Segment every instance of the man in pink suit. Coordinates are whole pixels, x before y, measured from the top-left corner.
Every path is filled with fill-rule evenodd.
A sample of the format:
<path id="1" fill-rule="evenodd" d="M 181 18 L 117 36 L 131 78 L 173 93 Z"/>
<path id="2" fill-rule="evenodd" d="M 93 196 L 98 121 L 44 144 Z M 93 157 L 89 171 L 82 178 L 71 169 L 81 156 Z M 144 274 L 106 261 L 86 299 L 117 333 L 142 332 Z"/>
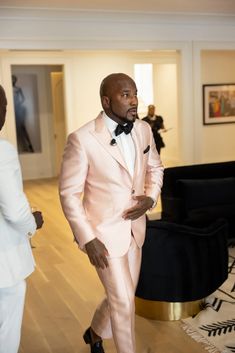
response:
<path id="1" fill-rule="evenodd" d="M 134 328 L 135 314 L 134 297 L 139 274 L 141 259 L 141 249 L 145 236 L 146 218 L 145 213 L 155 205 L 161 190 L 163 175 L 163 167 L 154 143 L 151 129 L 147 123 L 136 118 L 138 102 L 135 82 L 127 75 L 120 73 L 108 75 L 102 82 L 100 88 L 101 103 L 104 111 L 100 113 L 96 119 L 89 122 L 69 136 L 63 159 L 60 180 L 60 196 L 63 209 L 79 247 L 86 252 L 90 260 L 91 264 L 95 266 L 99 277 L 106 291 L 106 296 L 97 309 L 94 315 L 90 326 L 85 332 L 83 337 L 86 343 L 90 345 L 91 353 L 104 353 L 102 339 L 113 337 L 118 353 L 136 353 Z"/>

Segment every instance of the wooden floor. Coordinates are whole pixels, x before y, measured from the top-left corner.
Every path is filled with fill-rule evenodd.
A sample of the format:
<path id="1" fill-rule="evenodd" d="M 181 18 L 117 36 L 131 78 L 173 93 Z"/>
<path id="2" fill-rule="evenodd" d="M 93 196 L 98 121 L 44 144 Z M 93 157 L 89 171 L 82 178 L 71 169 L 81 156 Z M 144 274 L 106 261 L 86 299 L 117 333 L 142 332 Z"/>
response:
<path id="1" fill-rule="evenodd" d="M 32 240 L 33 250 L 37 265 L 37 269 L 28 279 L 28 286 L 22 332 L 20 353 L 89 353 L 89 347 L 84 344 L 82 337 L 84 330 L 88 327 L 95 308 L 102 298 L 104 291 L 100 284 L 95 271 L 89 263 L 85 255 L 79 250 L 74 242 L 68 225 L 63 215 L 59 202 L 56 179 L 25 182 L 25 190 L 32 207 L 42 210 L 45 221 L 43 229 L 39 230 Z M 137 353 L 205 353 L 204 348 L 184 333 L 180 326 L 180 322 L 170 322 L 152 321 L 136 316 Z M 112 340 L 107 340 L 104 344 L 106 353 L 116 353 Z"/>

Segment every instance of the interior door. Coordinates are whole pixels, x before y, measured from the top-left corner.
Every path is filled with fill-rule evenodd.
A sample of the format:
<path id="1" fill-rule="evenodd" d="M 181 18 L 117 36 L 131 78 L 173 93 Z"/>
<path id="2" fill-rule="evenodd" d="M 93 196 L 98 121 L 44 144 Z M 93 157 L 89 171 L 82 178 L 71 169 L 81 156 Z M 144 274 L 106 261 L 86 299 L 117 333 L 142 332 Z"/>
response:
<path id="1" fill-rule="evenodd" d="M 52 72 L 51 75 L 52 102 L 53 112 L 53 116 L 54 138 L 55 162 L 55 175 L 58 175 L 60 170 L 62 156 L 63 154 L 66 138 L 66 133 L 64 107 L 64 91 L 63 72 Z"/>

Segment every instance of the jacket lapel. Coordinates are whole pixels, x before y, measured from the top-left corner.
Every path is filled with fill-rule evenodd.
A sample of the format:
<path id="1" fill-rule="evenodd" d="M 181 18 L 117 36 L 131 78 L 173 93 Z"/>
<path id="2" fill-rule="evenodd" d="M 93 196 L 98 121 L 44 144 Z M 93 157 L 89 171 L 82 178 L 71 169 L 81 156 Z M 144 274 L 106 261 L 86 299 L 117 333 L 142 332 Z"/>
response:
<path id="1" fill-rule="evenodd" d="M 141 163 L 141 159 L 143 156 L 142 157 L 143 152 L 141 148 L 141 143 L 135 123 L 131 133 L 132 135 L 133 143 L 134 141 L 136 155 L 135 156 L 135 163 L 133 179 L 134 179 L 137 177 L 140 170 Z"/>
<path id="2" fill-rule="evenodd" d="M 95 130 L 90 132 L 96 139 L 105 149 L 122 167 L 126 169 L 129 174 L 128 168 L 123 157 L 119 148 L 118 145 L 110 145 L 110 140 L 111 142 L 112 137 L 110 133 L 106 127 L 104 123 L 104 121 L 102 117 L 102 114 L 98 114 L 100 115 L 95 119 Z"/>

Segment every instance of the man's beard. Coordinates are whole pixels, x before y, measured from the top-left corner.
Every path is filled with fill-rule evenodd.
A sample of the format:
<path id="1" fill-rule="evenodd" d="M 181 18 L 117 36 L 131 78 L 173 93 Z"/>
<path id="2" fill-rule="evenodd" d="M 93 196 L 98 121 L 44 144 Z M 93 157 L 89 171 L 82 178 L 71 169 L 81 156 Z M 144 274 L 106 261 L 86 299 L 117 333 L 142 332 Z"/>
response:
<path id="1" fill-rule="evenodd" d="M 129 110 L 127 111 L 125 116 L 118 115 L 113 109 L 112 105 L 112 101 L 110 99 L 110 110 L 113 116 L 125 124 L 126 123 L 130 122 L 130 121 L 127 117 Z M 133 117 L 133 122 L 134 122 L 136 118 Z"/>

